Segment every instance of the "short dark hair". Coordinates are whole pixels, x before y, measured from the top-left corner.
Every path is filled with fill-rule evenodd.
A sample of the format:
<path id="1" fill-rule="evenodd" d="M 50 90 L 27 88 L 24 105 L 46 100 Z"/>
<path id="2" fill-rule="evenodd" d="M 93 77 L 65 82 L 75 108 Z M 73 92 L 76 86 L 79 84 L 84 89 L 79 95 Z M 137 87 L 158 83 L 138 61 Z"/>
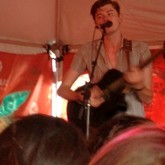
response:
<path id="1" fill-rule="evenodd" d="M 110 4 L 111 4 L 118 13 L 119 15 L 120 13 L 120 6 L 118 2 L 110 0 L 98 0 L 92 5 L 91 10 L 90 12 L 93 17 L 93 19 L 95 19 L 95 15 L 97 11 L 97 9 L 105 5 Z"/>

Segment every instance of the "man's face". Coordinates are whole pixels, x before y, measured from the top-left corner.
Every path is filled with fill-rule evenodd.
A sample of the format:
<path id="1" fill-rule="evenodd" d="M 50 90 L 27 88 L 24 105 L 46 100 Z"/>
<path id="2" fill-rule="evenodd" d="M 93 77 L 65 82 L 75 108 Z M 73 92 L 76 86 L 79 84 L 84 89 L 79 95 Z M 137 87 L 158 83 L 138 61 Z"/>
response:
<path id="1" fill-rule="evenodd" d="M 97 11 L 95 15 L 95 23 L 97 26 L 104 23 L 108 21 L 110 21 L 114 24 L 110 27 L 106 28 L 106 32 L 110 32 L 111 30 L 111 32 L 119 28 L 119 27 L 121 20 L 120 16 L 116 10 L 115 10 L 111 4 L 106 4 L 108 5 L 105 5 L 97 9 Z"/>

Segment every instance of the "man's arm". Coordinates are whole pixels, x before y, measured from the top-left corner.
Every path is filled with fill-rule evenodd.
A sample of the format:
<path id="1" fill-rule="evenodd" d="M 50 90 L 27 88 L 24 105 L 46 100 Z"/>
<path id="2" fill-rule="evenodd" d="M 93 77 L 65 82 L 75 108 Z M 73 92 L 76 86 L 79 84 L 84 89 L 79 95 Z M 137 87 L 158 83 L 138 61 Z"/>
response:
<path id="1" fill-rule="evenodd" d="M 153 96 L 152 87 L 152 69 L 149 67 L 145 67 L 143 70 L 143 80 L 142 82 L 144 86 L 145 87 L 140 89 L 142 90 L 139 90 L 135 91 L 140 101 L 145 103 L 146 104 L 150 104 L 152 100 Z"/>
<path id="2" fill-rule="evenodd" d="M 125 73 L 124 76 L 125 81 L 129 84 L 136 94 L 139 100 L 142 102 L 146 104 L 150 104 L 152 100 L 153 95 L 152 88 L 152 71 L 151 67 L 146 67 L 142 70 L 137 67 L 132 67 L 131 70 Z"/>
<path id="3" fill-rule="evenodd" d="M 79 73 L 74 70 L 70 68 L 69 68 L 62 81 L 62 83 L 57 92 L 59 96 L 60 96 L 68 100 L 79 101 L 77 102 L 82 101 L 83 97 L 81 94 L 82 93 L 76 92 L 75 93 L 72 89 L 71 91 L 71 87 L 78 77 L 79 77 L 80 73 Z"/>
<path id="4" fill-rule="evenodd" d="M 82 91 L 78 92 L 76 92 L 72 90 L 71 91 L 71 87 L 73 84 L 77 79 L 80 75 L 80 73 L 79 73 L 74 70 L 70 68 L 67 72 L 63 79 L 62 83 L 57 92 L 59 96 L 60 96 L 68 100 L 68 101 L 72 101 L 83 102 L 84 96 L 82 93 Z M 91 106 L 96 107 L 100 106 L 105 100 L 104 99 L 102 96 L 102 91 L 96 86 L 95 86 L 90 89 L 90 102 Z"/>

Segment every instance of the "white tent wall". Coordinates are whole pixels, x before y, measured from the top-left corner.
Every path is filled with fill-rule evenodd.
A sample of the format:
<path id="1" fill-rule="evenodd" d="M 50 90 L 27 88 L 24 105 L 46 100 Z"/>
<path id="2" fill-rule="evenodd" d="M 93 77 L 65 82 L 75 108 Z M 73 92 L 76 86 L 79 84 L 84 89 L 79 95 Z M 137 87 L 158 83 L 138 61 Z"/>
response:
<path id="1" fill-rule="evenodd" d="M 118 0 L 121 5 L 121 11 L 123 14 L 123 21 L 122 28 L 124 32 L 124 33 L 128 38 L 146 41 L 152 43 L 158 43 L 165 39 L 165 27 L 164 29 L 165 23 L 165 9 L 164 4 L 165 6 L 165 1 L 163 0 L 156 0 L 158 1 L 152 0 L 140 0 L 136 1 L 132 0 Z"/>
<path id="2" fill-rule="evenodd" d="M 24 54 L 31 53 L 42 52 L 43 50 L 42 45 L 46 43 L 55 38 L 56 26 L 55 20 L 56 16 L 56 0 L 27 0 L 29 1 L 23 0 L 0 0 L 0 51 L 10 52 L 17 53 L 26 53 Z"/>
<path id="3" fill-rule="evenodd" d="M 55 0 L 27 0 L 29 1 L 23 0 L 0 0 L 1 5 L 0 6 L 0 26 L 0 36 L 1 38 L 19 40 L 23 40 L 38 43 L 42 43 L 48 40 L 53 39 L 51 38 L 55 36 L 55 20 L 56 16 L 55 9 Z"/>
<path id="4" fill-rule="evenodd" d="M 131 39 L 146 41 L 151 45 L 162 45 L 162 43 L 165 39 L 165 0 L 137 0 L 139 1 L 131 0 L 118 0 L 121 6 L 121 16 L 123 17 L 122 28 L 123 33 L 126 38 Z M 77 44 L 81 44 L 88 41 L 92 40 L 92 37 L 94 29 L 94 24 L 92 18 L 90 15 L 90 8 L 95 0 L 78 0 L 80 1 L 74 0 L 60 0 L 61 6 L 61 13 L 60 17 L 61 23 L 60 28 L 60 39 L 65 43 L 74 45 Z M 100 36 L 96 34 L 96 37 Z"/>
<path id="5" fill-rule="evenodd" d="M 0 6 L 0 42 L 3 43 L 3 41 L 10 41 L 10 43 L 17 41 L 23 41 L 23 44 L 27 42 L 31 44 L 40 44 L 36 47 L 42 47 L 42 45 L 51 41 L 51 40 L 55 40 L 59 41 L 64 44 L 68 44 L 74 47 L 76 45 L 80 45 L 91 40 L 93 35 L 94 29 L 94 24 L 91 16 L 90 15 L 90 8 L 95 0 L 27 0 L 29 1 L 22 0 L 0 0 L 1 5 Z M 122 27 L 123 35 L 129 39 L 133 39 L 145 41 L 149 43 L 149 45 L 156 45 L 160 47 L 165 39 L 165 0 L 118 0 L 121 6 L 121 13 L 123 18 Z M 98 38 L 100 33 L 98 32 L 95 37 Z"/>
<path id="6" fill-rule="evenodd" d="M 149 45 L 161 45 L 165 39 L 165 0 L 137 0 L 139 1 L 131 0 L 117 0 L 121 6 L 121 15 L 123 19 L 122 26 L 122 30 L 125 38 L 145 41 L 149 43 Z M 60 0 L 61 6 L 60 24 L 61 22 L 60 39 L 65 43 L 74 45 L 77 44 L 81 44 L 88 41 L 92 40 L 92 37 L 94 29 L 94 24 L 92 18 L 90 15 L 90 10 L 92 3 L 96 0 L 68 0 L 70 1 L 64 0 Z M 96 38 L 100 35 L 96 34 Z"/>

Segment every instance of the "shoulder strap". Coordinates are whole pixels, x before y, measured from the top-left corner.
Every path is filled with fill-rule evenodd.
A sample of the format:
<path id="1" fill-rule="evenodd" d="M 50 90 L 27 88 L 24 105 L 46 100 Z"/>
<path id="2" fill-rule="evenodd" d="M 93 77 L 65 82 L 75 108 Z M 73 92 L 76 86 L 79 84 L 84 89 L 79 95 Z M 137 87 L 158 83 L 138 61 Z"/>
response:
<path id="1" fill-rule="evenodd" d="M 124 39 L 123 40 L 123 45 L 124 51 L 126 55 L 127 62 L 128 66 L 128 71 L 130 68 L 130 53 L 132 50 L 132 40 Z"/>

